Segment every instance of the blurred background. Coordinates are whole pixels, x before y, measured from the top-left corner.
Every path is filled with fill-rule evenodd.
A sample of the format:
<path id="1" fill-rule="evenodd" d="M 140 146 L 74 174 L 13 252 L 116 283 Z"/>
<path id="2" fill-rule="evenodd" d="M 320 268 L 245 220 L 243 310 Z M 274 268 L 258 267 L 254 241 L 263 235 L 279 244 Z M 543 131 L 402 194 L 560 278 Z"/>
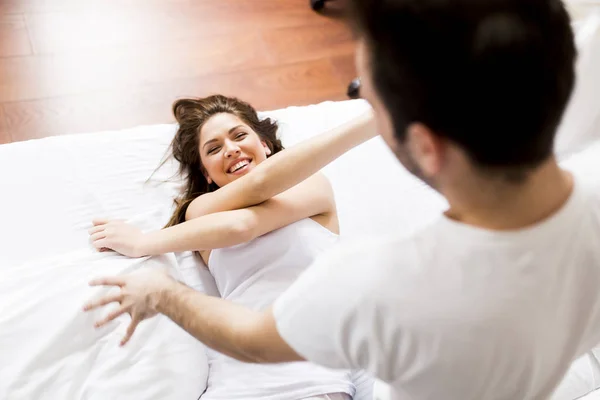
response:
<path id="1" fill-rule="evenodd" d="M 347 84 L 355 77 L 353 37 L 342 21 L 343 0 L 330 1 L 321 12 L 312 11 L 309 0 L 0 0 L 0 144 L 65 134 L 128 128 L 139 125 L 173 122 L 170 105 L 177 98 L 187 96 L 204 96 L 214 93 L 238 96 L 263 111 L 295 105 L 306 105 L 328 100 L 345 100 Z"/>

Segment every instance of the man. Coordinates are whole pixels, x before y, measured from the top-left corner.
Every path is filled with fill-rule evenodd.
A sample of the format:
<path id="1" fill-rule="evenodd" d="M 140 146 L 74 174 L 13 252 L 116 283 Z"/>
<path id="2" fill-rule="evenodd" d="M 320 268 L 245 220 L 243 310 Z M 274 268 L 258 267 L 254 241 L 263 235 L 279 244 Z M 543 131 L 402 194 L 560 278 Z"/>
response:
<path id="1" fill-rule="evenodd" d="M 118 285 L 122 293 L 88 305 L 87 310 L 117 300 L 123 306 L 100 325 L 127 311 L 134 317 L 124 342 L 128 340 L 140 320 L 162 312 L 210 347 L 247 362 L 282 362 L 306 359 L 332 368 L 362 368 L 390 384 L 397 399 L 540 399 L 549 397 L 572 361 L 600 341 L 600 184 L 593 179 L 561 170 L 552 154 L 554 136 L 573 87 L 575 47 L 567 13 L 559 0 L 352 0 L 353 18 L 359 37 L 357 64 L 362 80 L 362 94 L 374 107 L 380 133 L 405 167 L 444 195 L 451 206 L 436 222 L 412 236 L 373 240 L 356 246 L 343 245 L 322 257 L 266 312 L 254 312 L 222 300 L 201 295 L 161 274 L 146 271 L 122 277 L 101 279 L 92 284 Z"/>

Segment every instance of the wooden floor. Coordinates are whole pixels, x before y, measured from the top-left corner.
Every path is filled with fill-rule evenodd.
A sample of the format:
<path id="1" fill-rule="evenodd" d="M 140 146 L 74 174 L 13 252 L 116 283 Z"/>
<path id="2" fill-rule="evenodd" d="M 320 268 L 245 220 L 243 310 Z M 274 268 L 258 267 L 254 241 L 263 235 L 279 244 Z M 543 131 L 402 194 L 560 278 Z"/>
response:
<path id="1" fill-rule="evenodd" d="M 262 110 L 344 99 L 347 84 L 355 75 L 353 60 L 354 45 L 351 35 L 339 18 L 341 3 L 328 3 L 326 13 L 322 15 L 313 12 L 304 0 L 0 0 L 0 144 L 55 135 L 125 128 L 145 124 L 172 122 L 170 106 L 177 97 L 202 96 L 215 93 L 238 96 Z"/>

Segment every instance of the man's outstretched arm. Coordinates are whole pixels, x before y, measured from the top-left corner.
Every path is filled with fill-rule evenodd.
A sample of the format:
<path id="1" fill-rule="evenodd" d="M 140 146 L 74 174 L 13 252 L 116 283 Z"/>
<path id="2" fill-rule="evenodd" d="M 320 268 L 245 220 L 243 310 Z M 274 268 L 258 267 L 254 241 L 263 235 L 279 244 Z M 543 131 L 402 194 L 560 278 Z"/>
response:
<path id="1" fill-rule="evenodd" d="M 123 314 L 129 313 L 132 319 L 126 334 L 121 343 L 122 346 L 129 340 L 140 322 L 159 313 L 164 314 L 201 342 L 217 351 L 244 362 L 268 363 L 304 361 L 281 337 L 277 330 L 272 310 L 257 312 L 225 300 L 200 293 L 173 279 L 164 270 L 150 269 L 142 269 L 129 274 L 115 277 L 101 278 L 90 282 L 90 286 L 120 286 L 120 293 L 105 296 L 89 303 L 83 308 L 86 312 L 114 302 L 119 302 L 121 306 L 96 323 L 96 327 L 102 326 Z"/>
<path id="2" fill-rule="evenodd" d="M 197 339 L 213 349 L 241 361 L 257 363 L 275 363 L 280 362 L 303 361 L 301 357 L 282 339 L 277 330 L 273 314 L 270 309 L 263 312 L 258 312 L 222 299 L 205 295 L 194 290 L 180 283 L 176 283 L 168 290 L 161 293 L 157 302 L 156 310 L 168 317 Z"/>

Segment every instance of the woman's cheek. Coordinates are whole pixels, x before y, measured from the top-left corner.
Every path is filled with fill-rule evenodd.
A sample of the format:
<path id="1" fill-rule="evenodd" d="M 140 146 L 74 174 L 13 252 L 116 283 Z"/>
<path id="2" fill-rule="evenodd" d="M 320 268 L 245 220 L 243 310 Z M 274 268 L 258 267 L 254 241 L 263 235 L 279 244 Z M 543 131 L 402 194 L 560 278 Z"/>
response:
<path id="1" fill-rule="evenodd" d="M 209 175 L 215 175 L 219 173 L 221 171 L 219 170 L 218 169 L 218 163 L 215 159 L 211 157 L 211 158 L 207 163 L 206 168 L 209 173 Z"/>

